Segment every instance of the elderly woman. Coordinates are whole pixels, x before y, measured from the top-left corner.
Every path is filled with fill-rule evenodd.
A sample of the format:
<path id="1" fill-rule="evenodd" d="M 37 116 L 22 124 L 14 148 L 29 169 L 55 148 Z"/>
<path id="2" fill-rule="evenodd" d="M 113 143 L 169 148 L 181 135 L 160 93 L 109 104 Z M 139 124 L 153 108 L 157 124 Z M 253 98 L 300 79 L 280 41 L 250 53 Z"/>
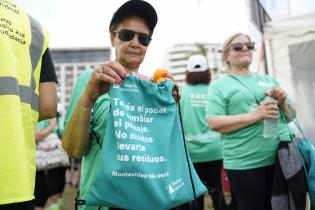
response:
<path id="1" fill-rule="evenodd" d="M 280 141 L 290 139 L 286 123 L 295 117 L 295 111 L 287 97 L 286 93 L 281 89 L 276 81 L 268 76 L 260 76 L 255 74 L 250 71 L 250 66 L 252 60 L 254 45 L 249 36 L 245 34 L 238 33 L 228 38 L 223 47 L 223 59 L 228 68 L 228 75 L 212 83 L 208 93 L 208 98 L 206 108 L 206 112 L 209 128 L 221 133 L 223 140 L 223 162 L 239 209 L 244 210 L 266 210 L 271 209 L 271 192 L 276 151 Z M 263 134 L 263 120 L 274 119 L 277 121 L 275 137 L 264 138 Z M 274 100 L 266 100 L 267 96 Z M 279 110 L 284 114 L 280 115 Z"/>
<path id="2" fill-rule="evenodd" d="M 115 50 L 115 60 L 107 62 L 99 66 L 92 71 L 88 70 L 82 74 L 75 89 L 74 94 L 67 112 L 65 123 L 66 125 L 63 137 L 63 146 L 70 157 L 79 158 L 83 157 L 82 161 L 80 187 L 80 198 L 86 199 L 91 180 L 98 166 L 96 161 L 100 154 L 99 141 L 105 134 L 107 119 L 109 114 L 110 102 L 108 92 L 109 88 L 109 84 L 122 84 L 124 79 L 130 74 L 136 74 L 145 57 L 155 27 L 158 19 L 155 9 L 147 2 L 140 0 L 129 0 L 116 10 L 110 22 L 109 28 L 110 40 L 112 46 Z M 98 206 L 92 207 L 83 206 L 81 209 L 98 210 Z"/>

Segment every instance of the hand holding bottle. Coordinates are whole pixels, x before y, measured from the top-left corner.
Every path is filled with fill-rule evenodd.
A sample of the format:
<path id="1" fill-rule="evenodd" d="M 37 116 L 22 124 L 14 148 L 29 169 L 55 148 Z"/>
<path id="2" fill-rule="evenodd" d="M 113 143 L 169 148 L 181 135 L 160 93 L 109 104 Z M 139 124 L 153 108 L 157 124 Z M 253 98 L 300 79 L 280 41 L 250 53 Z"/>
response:
<path id="1" fill-rule="evenodd" d="M 268 96 L 267 96 L 265 100 L 257 107 L 255 111 L 259 116 L 260 120 L 269 119 L 273 119 L 278 118 L 279 110 L 278 106 L 278 102 L 272 98 Z"/>
<path id="2" fill-rule="evenodd" d="M 266 92 L 266 95 L 272 98 L 277 101 L 280 107 L 282 108 L 284 106 L 287 95 L 284 90 L 279 87 L 273 87 L 271 90 Z"/>
<path id="3" fill-rule="evenodd" d="M 271 119 L 278 118 L 279 112 L 278 103 L 279 102 L 272 97 L 268 96 L 266 96 L 265 100 L 260 104 L 263 106 L 264 114 L 264 119 Z"/>

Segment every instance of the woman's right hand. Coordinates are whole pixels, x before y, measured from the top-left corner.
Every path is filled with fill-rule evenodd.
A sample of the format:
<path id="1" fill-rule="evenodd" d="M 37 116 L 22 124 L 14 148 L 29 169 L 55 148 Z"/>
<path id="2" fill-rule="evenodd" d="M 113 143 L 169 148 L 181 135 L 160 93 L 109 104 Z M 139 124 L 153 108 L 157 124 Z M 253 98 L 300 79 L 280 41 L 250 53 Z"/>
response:
<path id="1" fill-rule="evenodd" d="M 254 113 L 257 115 L 258 115 L 259 120 L 270 119 L 277 119 L 279 114 L 278 102 L 275 100 L 266 100 L 268 101 L 263 101 L 256 109 Z"/>
<path id="2" fill-rule="evenodd" d="M 100 65 L 95 68 L 93 72 L 85 90 L 85 94 L 93 101 L 97 101 L 96 100 L 99 96 L 104 94 L 108 92 L 109 90 L 109 84 L 123 84 L 123 79 L 127 77 L 128 75 L 125 68 L 118 62 L 114 61 L 110 61 L 108 62 Z"/>

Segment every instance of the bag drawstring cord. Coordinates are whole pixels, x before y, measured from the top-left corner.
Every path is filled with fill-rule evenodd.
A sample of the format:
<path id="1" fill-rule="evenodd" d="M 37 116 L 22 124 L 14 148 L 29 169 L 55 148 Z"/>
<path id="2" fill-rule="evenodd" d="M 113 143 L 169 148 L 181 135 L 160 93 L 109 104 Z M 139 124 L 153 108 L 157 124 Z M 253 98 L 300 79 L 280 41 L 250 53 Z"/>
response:
<path id="1" fill-rule="evenodd" d="M 180 100 L 178 87 L 175 84 L 174 88 L 176 92 L 177 101 L 176 102 L 178 105 L 179 114 L 181 129 L 183 138 L 185 153 L 187 163 L 189 171 L 189 175 L 192 187 L 194 199 L 194 204 L 196 209 L 198 209 L 197 200 L 196 192 L 194 182 L 192 176 L 191 167 L 189 163 L 189 160 L 187 152 L 186 141 L 184 133 L 184 131 L 182 119 L 180 103 L 179 102 Z"/>

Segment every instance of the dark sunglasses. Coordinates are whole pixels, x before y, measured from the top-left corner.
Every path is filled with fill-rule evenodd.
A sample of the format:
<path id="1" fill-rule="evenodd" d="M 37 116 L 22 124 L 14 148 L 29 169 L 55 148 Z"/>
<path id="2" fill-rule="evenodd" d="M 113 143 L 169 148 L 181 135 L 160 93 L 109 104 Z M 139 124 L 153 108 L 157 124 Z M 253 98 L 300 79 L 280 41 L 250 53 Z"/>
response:
<path id="1" fill-rule="evenodd" d="M 118 33 L 118 38 L 122 41 L 130 41 L 134 38 L 135 34 L 138 34 L 138 40 L 140 44 L 144 46 L 148 46 L 149 45 L 151 40 L 151 36 L 147 34 L 143 33 L 139 33 L 131 30 L 125 29 L 123 29 L 119 31 L 115 31 L 113 32 Z"/>
<path id="2" fill-rule="evenodd" d="M 230 46 L 230 49 L 232 49 L 236 51 L 240 51 L 243 50 L 244 46 L 246 46 L 248 50 L 253 50 L 255 46 L 255 43 L 253 42 L 247 42 L 245 43 L 235 43 Z"/>

